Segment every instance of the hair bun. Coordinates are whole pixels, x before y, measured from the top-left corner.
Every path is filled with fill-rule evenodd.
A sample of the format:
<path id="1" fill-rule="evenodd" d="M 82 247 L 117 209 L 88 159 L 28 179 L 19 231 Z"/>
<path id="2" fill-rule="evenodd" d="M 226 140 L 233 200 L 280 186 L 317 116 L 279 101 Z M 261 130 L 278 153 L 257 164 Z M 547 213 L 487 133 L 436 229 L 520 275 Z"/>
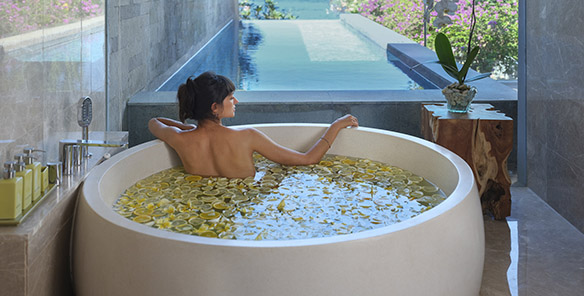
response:
<path id="1" fill-rule="evenodd" d="M 183 123 L 188 119 L 194 119 L 195 117 L 194 110 L 196 105 L 197 95 L 197 89 L 195 80 L 188 77 L 186 82 L 180 85 L 178 89 L 177 96 L 179 103 L 179 118 Z"/>

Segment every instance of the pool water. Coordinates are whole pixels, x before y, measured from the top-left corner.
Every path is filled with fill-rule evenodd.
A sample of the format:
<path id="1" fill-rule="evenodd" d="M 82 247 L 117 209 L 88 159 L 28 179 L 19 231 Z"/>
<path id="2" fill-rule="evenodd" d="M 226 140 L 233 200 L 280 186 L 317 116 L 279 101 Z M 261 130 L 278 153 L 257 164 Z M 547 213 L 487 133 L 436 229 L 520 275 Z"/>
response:
<path id="1" fill-rule="evenodd" d="M 280 11 L 287 13 L 291 13 L 299 19 L 305 20 L 306 19 L 337 19 L 338 15 L 335 11 L 331 10 L 330 0 L 276 0 L 276 5 Z M 264 0 L 252 0 L 248 2 L 254 3 L 258 5 L 264 5 Z"/>
<path id="2" fill-rule="evenodd" d="M 10 54 L 12 57 L 21 61 L 38 62 L 75 62 L 96 63 L 104 60 L 104 51 L 105 33 L 102 27 L 95 28 L 86 30 L 82 33 L 71 34 L 64 37 L 48 40 L 38 44 L 29 46 L 16 50 Z"/>
<path id="3" fill-rule="evenodd" d="M 159 91 L 176 91 L 181 83 L 185 82 L 188 77 L 195 77 L 206 71 L 213 71 L 231 78 L 239 90 L 312 90 L 316 91 L 337 90 L 405 90 L 433 88 L 432 84 L 420 77 L 412 79 L 395 65 L 398 61 L 393 57 L 388 57 L 387 49 L 382 48 L 340 21 L 341 20 L 257 20 L 245 21 L 227 26 L 211 41 L 156 90 Z"/>
<path id="4" fill-rule="evenodd" d="M 182 167 L 168 169 L 141 180 L 126 190 L 113 206 L 119 214 L 132 220 L 152 227 L 192 235 L 230 239 L 255 240 L 280 240 L 322 237 L 354 233 L 398 223 L 416 216 L 439 204 L 445 197 L 441 190 L 423 178 L 403 169 L 367 159 L 328 155 L 317 165 L 303 166 L 283 166 L 272 162 L 255 153 L 254 158 L 257 172 L 254 178 L 239 179 L 211 178 L 187 174 Z"/>
<path id="5" fill-rule="evenodd" d="M 244 54 L 240 55 L 240 60 L 248 60 L 255 66 L 240 72 L 239 87 L 244 90 L 288 90 L 293 89 L 316 90 L 356 90 L 415 89 L 421 87 L 388 61 L 385 50 L 363 38 L 338 21 L 330 20 L 318 20 L 313 21 L 290 21 L 268 22 L 259 21 L 244 23 L 242 34 L 260 34 L 264 40 L 255 46 L 249 46 Z"/>

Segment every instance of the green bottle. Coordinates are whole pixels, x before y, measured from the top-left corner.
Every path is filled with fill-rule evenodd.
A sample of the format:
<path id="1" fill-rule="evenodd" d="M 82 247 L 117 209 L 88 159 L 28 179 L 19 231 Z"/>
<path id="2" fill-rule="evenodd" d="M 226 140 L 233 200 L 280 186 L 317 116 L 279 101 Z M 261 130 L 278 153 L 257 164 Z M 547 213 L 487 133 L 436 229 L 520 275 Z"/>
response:
<path id="1" fill-rule="evenodd" d="M 15 154 L 15 176 L 23 178 L 23 189 L 22 194 L 23 196 L 22 207 L 25 212 L 28 209 L 32 202 L 32 190 L 33 186 L 32 171 L 31 169 L 27 169 L 24 160 L 24 154 Z"/>
<path id="2" fill-rule="evenodd" d="M 36 151 L 42 151 L 40 150 L 36 150 L 30 147 L 28 148 L 24 148 L 25 155 L 24 159 L 27 169 L 32 169 L 32 177 L 33 181 L 32 182 L 33 186 L 32 191 L 32 201 L 35 202 L 40 199 L 41 195 L 41 163 L 36 161 L 32 153 Z"/>
<path id="3" fill-rule="evenodd" d="M 43 195 L 46 194 L 46 193 L 49 188 L 49 170 L 47 166 L 43 166 L 41 169 L 41 190 Z"/>
<path id="4" fill-rule="evenodd" d="M 22 214 L 22 199 L 23 181 L 22 177 L 17 177 L 15 174 L 15 162 L 9 161 L 4 164 L 3 179 L 0 179 L 0 219 L 15 219 Z"/>

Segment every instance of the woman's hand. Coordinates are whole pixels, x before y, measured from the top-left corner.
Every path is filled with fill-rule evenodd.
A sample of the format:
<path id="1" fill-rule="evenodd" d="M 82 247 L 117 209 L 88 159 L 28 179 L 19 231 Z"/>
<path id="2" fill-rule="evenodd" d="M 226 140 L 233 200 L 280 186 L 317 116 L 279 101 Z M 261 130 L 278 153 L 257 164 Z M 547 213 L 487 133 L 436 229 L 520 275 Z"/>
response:
<path id="1" fill-rule="evenodd" d="M 332 123 L 332 125 L 336 125 L 340 129 L 347 127 L 358 127 L 358 122 L 357 118 L 349 114 L 348 114 L 339 118 Z"/>
<path id="2" fill-rule="evenodd" d="M 159 117 L 150 119 L 148 126 L 149 130 L 154 136 L 163 141 L 174 147 L 173 144 L 180 134 L 184 132 L 188 132 L 196 129 L 196 125 L 183 123 L 172 119 Z"/>
<path id="3" fill-rule="evenodd" d="M 168 125 L 166 126 L 176 127 L 180 129 L 180 130 L 187 131 L 191 130 L 196 129 L 196 125 L 192 124 L 185 123 L 172 119 L 168 118 L 158 117 L 159 118 L 154 118 L 163 124 Z"/>

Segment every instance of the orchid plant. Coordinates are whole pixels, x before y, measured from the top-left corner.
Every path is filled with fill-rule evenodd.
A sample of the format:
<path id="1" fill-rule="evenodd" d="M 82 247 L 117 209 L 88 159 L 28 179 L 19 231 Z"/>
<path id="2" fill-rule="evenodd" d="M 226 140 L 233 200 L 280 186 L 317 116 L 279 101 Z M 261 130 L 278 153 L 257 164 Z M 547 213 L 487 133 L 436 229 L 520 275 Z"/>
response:
<path id="1" fill-rule="evenodd" d="M 467 79 L 468 70 L 479 52 L 479 46 L 471 47 L 472 40 L 476 22 L 475 9 L 475 0 L 472 1 L 471 27 L 468 42 L 466 59 L 460 70 L 455 60 L 451 44 L 446 35 L 442 33 L 438 33 L 435 40 L 435 49 L 439 60 L 437 61 L 442 67 L 448 75 L 452 77 L 458 81 L 458 86 L 462 86 L 467 82 L 475 81 L 490 76 L 490 73 L 484 73 Z M 425 21 L 429 22 L 432 10 L 437 12 L 436 17 L 432 24 L 437 28 L 442 28 L 453 23 L 449 16 L 453 16 L 458 7 L 455 0 L 440 0 L 439 2 L 432 0 L 423 0 L 426 7 L 424 14 Z"/>

